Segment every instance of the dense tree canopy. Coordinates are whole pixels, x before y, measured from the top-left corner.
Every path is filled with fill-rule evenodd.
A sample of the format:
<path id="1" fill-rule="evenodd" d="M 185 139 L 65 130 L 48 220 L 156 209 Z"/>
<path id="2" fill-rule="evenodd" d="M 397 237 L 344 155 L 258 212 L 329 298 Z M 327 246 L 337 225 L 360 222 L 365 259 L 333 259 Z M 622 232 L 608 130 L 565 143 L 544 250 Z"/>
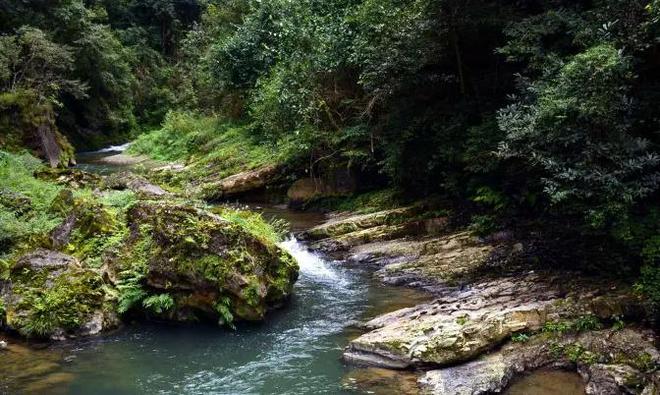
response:
<path id="1" fill-rule="evenodd" d="M 567 220 L 586 234 L 607 235 L 644 258 L 649 271 L 657 268 L 659 242 L 656 224 L 642 219 L 657 218 L 660 181 L 660 128 L 657 105 L 660 94 L 660 3 L 656 0 L 268 0 L 106 0 L 10 1 L 0 1 L 0 83 L 4 92 L 25 90 L 56 107 L 58 125 L 82 149 L 121 138 L 161 122 L 168 111 L 186 111 L 246 125 L 253 140 L 286 151 L 290 167 L 318 174 L 340 167 L 366 174 L 380 186 L 394 186 L 409 196 L 420 197 L 436 194 L 473 203 L 482 212 L 479 221 L 493 225 L 520 214 Z"/>

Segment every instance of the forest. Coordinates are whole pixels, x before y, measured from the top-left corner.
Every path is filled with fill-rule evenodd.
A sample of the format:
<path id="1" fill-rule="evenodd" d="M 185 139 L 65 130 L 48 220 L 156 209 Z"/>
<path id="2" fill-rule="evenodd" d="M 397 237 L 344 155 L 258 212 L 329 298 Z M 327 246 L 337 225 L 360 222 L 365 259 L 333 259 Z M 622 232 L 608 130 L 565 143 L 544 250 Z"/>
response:
<path id="1" fill-rule="evenodd" d="M 356 185 L 347 198 L 319 198 L 302 208 L 339 207 L 354 211 L 370 204 L 386 209 L 421 201 L 450 209 L 453 222 L 482 237 L 512 230 L 536 247 L 544 268 L 573 270 L 627 279 L 658 319 L 660 301 L 660 0 L 44 0 L 0 0 L 0 163 L 0 259 L 30 232 L 19 225 L 25 220 L 1 193 L 31 176 L 17 173 L 11 162 L 26 151 L 62 169 L 76 164 L 76 154 L 133 141 L 128 153 L 187 166 L 182 172 L 159 177 L 169 191 L 185 190 L 188 183 L 208 189 L 209 182 L 243 171 L 275 164 L 291 181 L 304 177 L 323 179 L 347 171 Z M 58 222 L 47 216 L 29 225 L 36 229 L 51 229 Z M 211 202 L 218 196 L 202 192 L 201 197 Z"/>

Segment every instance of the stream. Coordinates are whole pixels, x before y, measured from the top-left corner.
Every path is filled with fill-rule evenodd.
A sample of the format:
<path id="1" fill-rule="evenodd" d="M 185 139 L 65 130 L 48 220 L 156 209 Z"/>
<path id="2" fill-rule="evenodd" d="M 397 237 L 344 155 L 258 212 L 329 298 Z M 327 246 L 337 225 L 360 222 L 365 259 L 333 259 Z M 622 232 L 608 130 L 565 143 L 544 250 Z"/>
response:
<path id="1" fill-rule="evenodd" d="M 257 324 L 238 323 L 236 331 L 209 325 L 183 325 L 159 323 L 129 323 L 116 332 L 97 337 L 51 345 L 26 345 L 14 340 L 0 367 L 0 394 L 95 394 L 99 395 L 148 394 L 317 394 L 368 393 L 383 394 L 416 393 L 416 376 L 411 373 L 389 371 L 381 369 L 356 369 L 341 362 L 342 351 L 349 341 L 361 333 L 353 324 L 383 313 L 415 305 L 430 299 L 428 294 L 408 288 L 388 286 L 374 279 L 369 269 L 329 261 L 307 250 L 292 234 L 324 222 L 324 215 L 317 213 L 291 211 L 282 206 L 252 207 L 268 218 L 280 218 L 290 223 L 292 235 L 280 245 L 296 258 L 300 266 L 300 276 L 291 299 L 285 308 L 270 313 L 265 322 Z M 584 394 L 574 374 L 554 375 L 542 374 L 530 376 L 513 385 L 510 394 Z M 79 156 L 82 169 L 103 174 L 133 168 L 136 162 L 122 160 L 121 146 Z"/>
<path id="2" fill-rule="evenodd" d="M 6 379 L 5 389 L 12 393 L 109 394 L 292 394 L 343 393 L 342 381 L 350 369 L 341 362 L 341 354 L 348 341 L 359 334 L 352 324 L 385 312 L 413 305 L 429 299 L 427 294 L 410 289 L 387 286 L 373 279 L 368 270 L 327 261 L 308 250 L 292 236 L 280 245 L 296 258 L 300 266 L 300 276 L 291 299 L 285 308 L 270 313 L 265 322 L 257 324 L 239 324 L 235 331 L 210 325 L 184 325 L 145 323 L 128 324 L 122 329 L 112 334 L 51 346 L 34 352 L 33 368 L 27 371 L 19 368 L 12 372 L 0 371 L 0 384 Z M 282 207 L 268 206 L 260 209 L 265 218 L 281 218 L 289 222 L 293 233 L 321 223 L 324 219 L 323 214 L 294 212 Z M 81 168 L 104 174 L 128 168 L 132 165 L 116 165 L 121 159 L 108 164 L 102 159 L 116 153 L 111 150 L 80 156 Z M 23 347 L 23 351 L 9 354 L 24 355 L 29 348 Z"/>

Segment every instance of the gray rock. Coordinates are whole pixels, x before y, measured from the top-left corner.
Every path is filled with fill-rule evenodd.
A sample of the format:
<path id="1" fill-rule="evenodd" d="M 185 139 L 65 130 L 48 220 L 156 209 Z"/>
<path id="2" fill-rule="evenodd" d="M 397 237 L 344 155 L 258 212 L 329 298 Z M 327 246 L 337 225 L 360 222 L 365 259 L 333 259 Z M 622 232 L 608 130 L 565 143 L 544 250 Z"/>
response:
<path id="1" fill-rule="evenodd" d="M 36 250 L 23 256 L 18 260 L 13 269 L 15 271 L 27 268 L 35 271 L 65 269 L 74 266 L 81 266 L 74 257 L 55 251 L 40 249 Z"/>
<path id="2" fill-rule="evenodd" d="M 477 395 L 502 392 L 517 375 L 542 368 L 578 370 L 585 382 L 586 394 L 591 395 L 613 395 L 638 393 L 638 388 L 651 388 L 654 382 L 652 375 L 645 375 L 632 366 L 616 362 L 615 359 L 633 361 L 643 353 L 649 353 L 651 360 L 660 361 L 660 356 L 644 333 L 628 329 L 621 331 L 610 330 L 565 336 L 554 340 L 555 347 L 579 344 L 587 352 L 602 355 L 603 363 L 588 364 L 580 362 L 576 364 L 565 355 L 557 354 L 549 345 L 548 340 L 540 337 L 533 338 L 529 343 L 509 343 L 496 352 L 460 365 L 428 371 L 419 380 L 420 386 L 431 394 L 446 395 Z M 616 359 L 605 354 L 608 350 L 617 352 Z"/>
<path id="3" fill-rule="evenodd" d="M 623 316 L 636 309 L 640 302 L 623 290 L 618 293 L 614 291 L 605 296 L 595 296 L 592 285 L 587 282 L 575 283 L 565 280 L 572 275 L 568 274 L 549 276 L 530 274 L 480 282 L 462 290 L 457 290 L 428 304 L 424 304 L 380 316 L 364 324 L 371 331 L 351 341 L 343 357 L 348 361 L 373 366 L 390 367 L 394 364 L 400 368 L 432 364 L 441 365 L 455 364 L 473 359 L 508 340 L 515 332 L 539 330 L 548 321 L 590 314 L 606 319 L 614 315 Z M 563 286 L 568 286 L 575 291 L 568 292 Z"/>
<path id="4" fill-rule="evenodd" d="M 169 193 L 160 187 L 150 182 L 146 178 L 131 172 L 120 172 L 107 177 L 105 181 L 107 187 L 111 189 L 125 190 L 126 189 L 147 197 L 161 197 L 169 195 Z"/>

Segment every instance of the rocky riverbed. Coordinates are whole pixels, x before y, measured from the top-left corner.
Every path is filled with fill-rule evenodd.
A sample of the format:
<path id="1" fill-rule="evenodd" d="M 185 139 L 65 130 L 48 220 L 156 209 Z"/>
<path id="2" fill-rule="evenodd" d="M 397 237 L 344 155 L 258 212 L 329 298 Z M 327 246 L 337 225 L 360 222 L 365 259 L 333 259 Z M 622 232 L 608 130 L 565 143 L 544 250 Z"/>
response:
<path id="1" fill-rule="evenodd" d="M 620 281 L 587 276 L 582 273 L 566 271 L 543 271 L 532 265 L 524 243 L 505 232 L 486 238 L 478 238 L 463 230 L 452 228 L 447 218 L 427 218 L 418 208 L 411 207 L 362 215 L 339 215 L 301 235 L 316 249 L 354 265 L 368 265 L 374 268 L 375 276 L 388 283 L 425 289 L 437 297 L 433 301 L 379 316 L 362 324 L 363 334 L 351 341 L 342 356 L 347 363 L 367 367 L 368 374 L 348 379 L 347 386 L 370 381 L 364 377 L 387 376 L 391 370 L 410 371 L 409 375 L 391 374 L 398 381 L 408 383 L 402 393 L 482 394 L 503 392 L 516 377 L 541 369 L 559 369 L 578 372 L 582 376 L 586 394 L 654 394 L 658 392 L 658 370 L 660 355 L 655 347 L 655 333 L 641 325 L 646 314 L 643 305 L 630 286 Z M 411 385 L 410 375 L 415 377 L 415 385 Z"/>

